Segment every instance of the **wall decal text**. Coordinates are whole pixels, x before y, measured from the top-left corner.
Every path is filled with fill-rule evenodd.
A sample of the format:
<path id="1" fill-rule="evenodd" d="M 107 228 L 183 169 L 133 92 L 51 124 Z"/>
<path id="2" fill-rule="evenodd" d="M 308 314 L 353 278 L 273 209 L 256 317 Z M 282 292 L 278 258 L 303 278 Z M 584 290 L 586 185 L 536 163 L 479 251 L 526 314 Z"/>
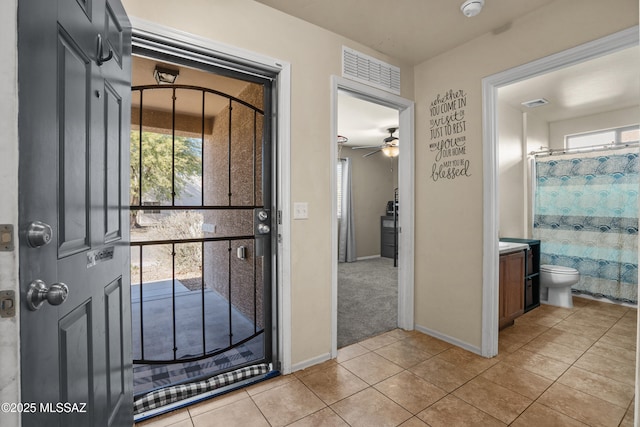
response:
<path id="1" fill-rule="evenodd" d="M 467 100 L 467 94 L 462 90 L 451 90 L 439 95 L 430 103 L 430 151 L 435 154 L 432 166 L 431 177 L 434 182 L 443 179 L 453 180 L 459 177 L 470 177 L 470 162 L 466 157 L 466 128 L 465 111 Z"/>

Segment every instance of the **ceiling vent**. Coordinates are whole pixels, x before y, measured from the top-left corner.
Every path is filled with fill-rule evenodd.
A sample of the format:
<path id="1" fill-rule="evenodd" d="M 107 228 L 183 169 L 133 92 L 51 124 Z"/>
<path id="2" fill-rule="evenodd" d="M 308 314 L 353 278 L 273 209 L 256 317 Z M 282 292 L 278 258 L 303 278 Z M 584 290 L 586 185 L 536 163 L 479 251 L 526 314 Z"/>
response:
<path id="1" fill-rule="evenodd" d="M 344 46 L 342 47 L 343 59 L 343 67 L 342 71 L 343 77 L 358 81 L 384 90 L 395 94 L 400 95 L 400 69 L 394 66 Z"/>
<path id="2" fill-rule="evenodd" d="M 527 101 L 521 103 L 522 106 L 529 108 L 533 108 L 549 104 L 549 101 L 544 98 L 538 98 L 540 99 L 535 99 Z"/>

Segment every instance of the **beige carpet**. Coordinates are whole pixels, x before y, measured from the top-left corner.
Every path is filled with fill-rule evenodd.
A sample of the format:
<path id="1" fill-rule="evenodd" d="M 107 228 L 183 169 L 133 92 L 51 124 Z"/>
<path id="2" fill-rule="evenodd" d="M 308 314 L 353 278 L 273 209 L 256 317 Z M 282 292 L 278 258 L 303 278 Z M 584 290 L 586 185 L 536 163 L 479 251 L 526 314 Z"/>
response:
<path id="1" fill-rule="evenodd" d="M 393 329 L 397 327 L 397 268 L 393 268 L 393 258 L 373 258 L 349 263 L 338 263 L 338 348 L 340 348 Z"/>

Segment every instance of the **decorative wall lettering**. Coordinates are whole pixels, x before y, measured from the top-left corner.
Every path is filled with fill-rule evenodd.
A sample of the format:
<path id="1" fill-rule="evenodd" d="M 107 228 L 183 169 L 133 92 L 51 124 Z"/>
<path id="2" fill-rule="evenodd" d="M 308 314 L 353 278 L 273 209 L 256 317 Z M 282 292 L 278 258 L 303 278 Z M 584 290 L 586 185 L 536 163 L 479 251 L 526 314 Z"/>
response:
<path id="1" fill-rule="evenodd" d="M 467 101 L 467 93 L 460 89 L 456 90 L 451 89 L 446 92 L 438 95 L 430 104 L 430 151 L 436 154 L 432 165 L 431 178 L 435 182 L 441 179 L 455 179 L 459 177 L 470 177 L 470 162 L 466 157 L 466 130 L 465 109 Z"/>

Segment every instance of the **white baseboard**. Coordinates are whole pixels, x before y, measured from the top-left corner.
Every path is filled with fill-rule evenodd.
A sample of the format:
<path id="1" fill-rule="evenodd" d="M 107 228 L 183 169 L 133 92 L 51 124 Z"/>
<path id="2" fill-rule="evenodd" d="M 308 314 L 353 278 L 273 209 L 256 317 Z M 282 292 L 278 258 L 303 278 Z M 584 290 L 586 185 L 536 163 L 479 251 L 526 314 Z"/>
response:
<path id="1" fill-rule="evenodd" d="M 474 346 L 462 341 L 457 339 L 441 333 L 419 325 L 415 325 L 415 330 L 416 330 L 425 334 L 441 340 L 479 355 L 483 355 L 480 347 Z"/>
<path id="2" fill-rule="evenodd" d="M 357 257 L 356 259 L 357 261 L 371 259 L 379 258 L 382 256 L 378 254 L 379 255 L 374 255 L 361 257 Z"/>
<path id="3" fill-rule="evenodd" d="M 301 370 L 305 369 L 314 365 L 322 363 L 331 359 L 331 353 L 326 353 L 315 357 L 298 363 L 292 365 L 291 371 L 292 373 Z"/>

